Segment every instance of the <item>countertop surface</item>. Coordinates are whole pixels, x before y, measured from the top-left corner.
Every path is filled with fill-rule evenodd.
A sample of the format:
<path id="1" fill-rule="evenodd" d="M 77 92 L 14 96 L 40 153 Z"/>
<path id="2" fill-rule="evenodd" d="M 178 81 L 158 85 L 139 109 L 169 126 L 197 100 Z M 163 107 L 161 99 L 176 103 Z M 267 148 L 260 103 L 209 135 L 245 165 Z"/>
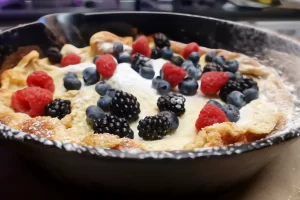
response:
<path id="1" fill-rule="evenodd" d="M 212 197 L 210 197 L 204 199 L 229 200 L 300 200 L 300 140 L 298 140 L 286 149 L 271 163 L 257 175 L 247 182 L 246 183 L 230 189 L 226 192 L 221 194 L 216 194 Z M 13 153 L 7 149 L 0 148 L 0 177 L 1 199 L 18 199 L 26 197 L 30 199 L 56 200 L 65 199 L 70 199 L 74 200 L 81 199 L 92 199 L 90 193 L 83 190 L 73 188 L 69 186 L 60 185 L 54 180 L 49 177 L 41 170 L 35 166 L 28 163 L 19 158 Z M 100 191 L 95 195 L 103 196 L 104 191 Z M 110 197 L 121 197 L 114 194 L 109 194 Z M 127 196 L 132 199 L 139 198 L 129 195 Z M 184 197 L 187 198 L 188 194 Z"/>

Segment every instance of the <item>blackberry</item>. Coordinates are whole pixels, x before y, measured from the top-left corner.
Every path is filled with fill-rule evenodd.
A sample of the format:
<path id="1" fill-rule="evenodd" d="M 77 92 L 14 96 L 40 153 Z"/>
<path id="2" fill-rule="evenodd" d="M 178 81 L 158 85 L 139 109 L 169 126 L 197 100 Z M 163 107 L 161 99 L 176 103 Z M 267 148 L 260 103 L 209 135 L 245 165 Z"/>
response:
<path id="1" fill-rule="evenodd" d="M 55 118 L 61 119 L 66 116 L 66 115 L 71 113 L 71 104 L 70 100 L 56 99 L 55 99 L 45 106 L 45 115 L 50 117 Z"/>
<path id="2" fill-rule="evenodd" d="M 132 62 L 131 66 L 133 70 L 134 69 L 137 72 L 139 73 L 139 69 L 145 66 L 150 66 L 150 59 L 142 55 L 137 53 L 138 54 L 135 54 L 133 59 Z"/>
<path id="3" fill-rule="evenodd" d="M 157 33 L 155 34 L 154 35 L 154 40 L 156 47 L 160 48 L 160 49 L 164 47 L 170 47 L 170 42 L 168 38 L 162 33 Z"/>
<path id="4" fill-rule="evenodd" d="M 238 91 L 242 92 L 244 89 L 241 84 L 241 82 L 234 81 L 232 80 L 228 80 L 227 84 L 220 90 L 219 95 L 222 101 L 223 99 L 224 103 L 225 101 L 226 103 L 227 95 L 233 91 Z"/>
<path id="5" fill-rule="evenodd" d="M 166 136 L 168 132 L 170 127 L 170 123 L 167 117 L 161 115 L 158 115 L 154 116 L 148 116 L 141 120 L 140 120 L 137 128 L 139 132 L 138 131 L 139 136 L 145 140 L 157 140 L 161 139 L 165 136 Z"/>
<path id="6" fill-rule="evenodd" d="M 61 55 L 63 54 L 61 54 L 59 49 L 55 47 L 50 47 L 46 52 L 46 56 L 47 56 L 50 62 L 54 64 L 62 62 L 61 61 L 63 56 Z"/>
<path id="7" fill-rule="evenodd" d="M 255 81 L 250 77 L 246 77 L 240 80 L 237 81 L 240 82 L 241 86 L 243 89 L 243 90 L 248 89 L 253 87 L 254 88 L 258 90 L 259 89 L 257 85 L 257 82 Z"/>
<path id="8" fill-rule="evenodd" d="M 184 105 L 186 100 L 185 99 L 181 94 L 171 93 L 170 94 L 159 97 L 157 101 L 157 105 L 160 111 L 171 111 L 177 115 L 177 116 L 183 114 L 185 111 L 185 105 Z"/>
<path id="9" fill-rule="evenodd" d="M 151 57 L 153 59 L 157 59 L 161 58 L 161 50 L 160 49 L 156 47 L 157 48 L 153 48 L 152 50 Z"/>
<path id="10" fill-rule="evenodd" d="M 120 90 L 116 90 L 116 92 L 113 98 L 112 99 L 111 106 L 110 111 L 111 109 L 111 114 L 116 116 L 119 117 L 124 118 L 130 122 L 137 120 L 140 112 L 140 105 L 138 101 L 137 103 L 137 98 L 133 95 L 129 93 Z"/>
<path id="11" fill-rule="evenodd" d="M 214 71 L 220 71 L 220 72 L 224 71 L 223 67 L 215 63 L 208 63 L 204 66 L 203 71 L 202 73 Z"/>
<path id="12" fill-rule="evenodd" d="M 108 133 L 112 134 L 117 135 L 120 137 L 125 137 L 133 139 L 134 134 L 128 123 L 126 119 L 122 118 L 119 118 L 115 116 L 107 114 L 105 114 L 105 117 L 94 119 L 93 125 L 93 129 L 95 134 Z"/>
<path id="13" fill-rule="evenodd" d="M 171 63 L 177 66 L 181 66 L 183 64 L 184 60 L 181 56 L 172 56 L 172 58 L 170 60 Z"/>

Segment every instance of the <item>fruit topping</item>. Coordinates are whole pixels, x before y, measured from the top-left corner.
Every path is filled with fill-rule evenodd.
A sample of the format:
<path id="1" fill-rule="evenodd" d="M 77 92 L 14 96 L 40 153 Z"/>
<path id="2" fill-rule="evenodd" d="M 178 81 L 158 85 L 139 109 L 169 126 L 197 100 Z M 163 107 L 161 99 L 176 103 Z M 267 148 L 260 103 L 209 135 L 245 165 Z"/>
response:
<path id="1" fill-rule="evenodd" d="M 104 118 L 105 116 L 105 114 L 103 110 L 97 106 L 93 105 L 86 107 L 86 120 L 88 124 L 92 126 L 94 125 L 94 121 L 97 119 Z"/>
<path id="2" fill-rule="evenodd" d="M 81 81 L 80 81 L 75 73 L 70 73 L 70 72 L 68 73 L 64 76 L 63 81 L 64 86 L 66 89 L 67 90 L 78 90 L 80 89 L 82 85 Z"/>
<path id="3" fill-rule="evenodd" d="M 112 101 L 112 97 L 105 95 L 106 96 L 102 96 L 98 99 L 97 104 L 97 106 L 101 108 L 104 112 L 109 112 L 110 110 L 111 103 Z"/>
<path id="4" fill-rule="evenodd" d="M 120 53 L 124 51 L 124 48 L 123 43 L 119 42 L 115 42 L 113 45 L 113 53 L 115 57 L 118 57 Z"/>
<path id="5" fill-rule="evenodd" d="M 131 66 L 133 70 L 134 68 L 134 70 L 139 73 L 140 69 L 141 68 L 146 66 L 151 67 L 153 66 L 150 63 L 150 59 L 142 55 L 137 53 L 137 54 L 134 55 L 133 58 Z"/>
<path id="6" fill-rule="evenodd" d="M 185 78 L 186 74 L 186 73 L 184 69 L 176 66 L 170 63 L 165 63 L 162 68 L 163 75 L 163 79 L 164 79 L 169 82 L 172 88 L 176 86 Z"/>
<path id="7" fill-rule="evenodd" d="M 163 111 L 159 113 L 158 112 L 158 116 L 163 116 L 167 118 L 170 124 L 170 126 L 169 130 L 172 131 L 176 130 L 178 128 L 179 124 L 179 120 L 175 113 L 174 113 L 170 111 Z"/>
<path id="8" fill-rule="evenodd" d="M 225 113 L 227 117 L 230 122 L 236 122 L 238 121 L 240 117 L 240 113 L 238 108 L 235 106 L 231 104 L 224 104 L 226 105 L 222 106 L 222 109 L 224 113 Z"/>
<path id="9" fill-rule="evenodd" d="M 48 59 L 52 64 L 56 64 L 61 62 L 63 56 L 61 55 L 63 54 L 61 54 L 59 49 L 55 47 L 50 47 L 46 52 L 46 57 L 48 57 Z"/>
<path id="10" fill-rule="evenodd" d="M 116 90 L 114 97 L 112 98 L 111 107 L 111 114 L 116 116 L 119 117 L 124 118 L 130 122 L 137 120 L 140 112 L 140 105 L 135 96 L 131 94 L 120 90 Z"/>
<path id="11" fill-rule="evenodd" d="M 228 70 L 229 72 L 236 73 L 238 71 L 239 67 L 239 63 L 235 60 L 229 60 L 231 61 L 226 61 L 226 66 L 227 64 Z"/>
<path id="12" fill-rule="evenodd" d="M 111 87 L 110 84 L 109 84 L 104 80 L 99 81 L 96 85 L 95 88 L 95 89 L 98 94 L 103 96 L 103 94 L 104 96 Z"/>
<path id="13" fill-rule="evenodd" d="M 98 73 L 104 77 L 104 78 L 109 79 L 113 74 L 116 69 L 117 65 L 117 64 L 113 56 L 109 54 L 104 54 L 106 55 L 103 55 L 99 58 L 96 61 L 96 65 Z"/>
<path id="14" fill-rule="evenodd" d="M 199 86 L 198 82 L 193 78 L 189 77 L 186 78 L 180 83 L 178 87 L 180 92 L 181 93 L 185 95 L 194 95 L 196 93 Z"/>
<path id="15" fill-rule="evenodd" d="M 169 47 L 164 47 L 163 49 L 162 47 L 161 53 L 161 57 L 166 60 L 170 60 L 172 58 L 173 54 L 173 50 Z"/>
<path id="16" fill-rule="evenodd" d="M 159 97 L 157 101 L 157 105 L 160 111 L 171 111 L 177 115 L 178 116 L 184 113 L 185 111 L 185 99 L 181 94 L 171 93 L 170 94 Z"/>
<path id="17" fill-rule="evenodd" d="M 226 64 L 226 60 L 225 60 L 224 56 L 216 56 L 213 58 L 213 62 L 221 66 L 225 65 Z"/>
<path id="18" fill-rule="evenodd" d="M 112 99 L 115 95 L 116 91 L 115 89 L 108 89 L 107 93 L 106 94 L 106 95 L 111 97 Z"/>
<path id="19" fill-rule="evenodd" d="M 36 71 L 34 72 L 33 72 L 28 76 L 26 81 L 28 86 L 31 87 L 35 86 L 38 87 L 49 90 L 49 91 L 54 92 L 55 88 L 54 82 L 52 77 L 47 74 L 46 72 L 42 71 Z"/>
<path id="20" fill-rule="evenodd" d="M 70 53 L 63 57 L 60 63 L 61 66 L 64 67 L 69 66 L 67 65 L 72 65 L 79 64 L 81 61 L 81 57 L 79 55 L 72 53 Z"/>
<path id="21" fill-rule="evenodd" d="M 199 68 L 192 66 L 193 67 L 189 67 L 186 72 L 187 72 L 187 76 L 196 79 L 194 80 L 199 80 L 202 74 L 202 71 L 200 67 Z"/>
<path id="22" fill-rule="evenodd" d="M 230 72 L 225 72 L 228 73 L 229 77 L 229 80 L 235 80 L 236 79 L 236 75 L 234 73 Z"/>
<path id="23" fill-rule="evenodd" d="M 227 101 L 226 102 L 235 106 L 238 108 L 240 108 L 246 105 L 245 96 L 239 91 L 232 91 L 232 92 L 228 94 L 227 99 Z"/>
<path id="24" fill-rule="evenodd" d="M 130 127 L 126 119 L 111 115 L 107 114 L 104 115 L 106 116 L 95 119 L 93 123 L 93 129 L 95 134 L 108 133 L 112 134 L 117 135 L 122 138 L 124 137 L 128 138 L 133 139 L 134 135 L 134 133 Z"/>
<path id="25" fill-rule="evenodd" d="M 201 86 L 200 88 L 202 93 L 206 95 L 210 95 L 217 94 L 223 86 L 227 83 L 229 75 L 225 72 L 207 72 L 203 74 L 201 78 Z"/>
<path id="26" fill-rule="evenodd" d="M 191 60 L 186 60 L 182 63 L 181 67 L 186 71 L 189 70 L 187 69 L 191 67 L 195 67 L 195 66 Z"/>
<path id="27" fill-rule="evenodd" d="M 217 106 L 217 107 L 222 108 L 222 104 L 219 102 L 215 100 L 210 100 L 207 102 L 207 104 L 211 104 Z"/>
<path id="28" fill-rule="evenodd" d="M 245 89 L 247 89 L 252 88 L 252 87 L 257 89 L 258 91 L 259 89 L 256 81 L 252 80 L 254 79 L 250 77 L 244 77 L 241 81 L 240 79 L 241 85 L 245 91 Z"/>
<path id="29" fill-rule="evenodd" d="M 249 88 L 243 91 L 243 93 L 245 97 L 245 101 L 248 103 L 249 103 L 253 100 L 257 99 L 259 95 L 259 93 L 257 89 L 253 87 L 254 88 Z"/>
<path id="30" fill-rule="evenodd" d="M 133 42 L 132 47 L 132 54 L 134 54 L 138 53 L 143 55 L 149 58 L 151 57 L 152 50 L 150 49 L 147 37 L 145 36 L 141 36 L 139 37 Z"/>
<path id="31" fill-rule="evenodd" d="M 67 115 L 71 113 L 71 104 L 70 100 L 58 99 L 60 98 L 56 99 L 55 99 L 45 106 L 45 115 L 54 118 L 62 119 L 63 118 Z"/>
<path id="32" fill-rule="evenodd" d="M 183 50 L 182 56 L 186 59 L 189 57 L 192 52 L 199 52 L 199 47 L 197 43 L 193 42 L 188 44 L 187 44 Z"/>
<path id="33" fill-rule="evenodd" d="M 188 56 L 188 60 L 190 60 L 195 64 L 193 65 L 197 65 L 200 59 L 200 53 L 198 52 L 193 52 Z"/>
<path id="34" fill-rule="evenodd" d="M 168 38 L 162 33 L 157 33 L 155 34 L 154 35 L 154 42 L 156 46 L 157 47 L 161 49 L 164 47 L 170 47 L 170 42 Z"/>
<path id="35" fill-rule="evenodd" d="M 45 89 L 38 87 L 28 87 L 17 91 L 12 95 L 11 100 L 11 106 L 15 112 L 20 112 L 28 114 L 30 117 L 43 116 L 44 114 L 44 108 L 47 104 L 51 102 L 53 97 L 53 93 L 46 89 Z"/>
<path id="36" fill-rule="evenodd" d="M 181 56 L 172 56 L 172 58 L 170 60 L 171 63 L 177 66 L 181 66 L 183 64 L 184 60 Z"/>
<path id="37" fill-rule="evenodd" d="M 215 56 L 216 58 L 216 52 L 212 51 L 213 52 L 208 52 L 205 57 L 205 61 L 208 62 L 212 62 L 214 58 Z"/>
<path id="38" fill-rule="evenodd" d="M 140 68 L 139 71 L 139 73 L 143 78 L 148 79 L 153 79 L 153 78 L 155 74 L 155 72 L 152 66 L 150 64 L 149 66 L 145 66 Z"/>
<path id="39" fill-rule="evenodd" d="M 200 112 L 197 120 L 196 121 L 195 126 L 198 131 L 205 127 L 210 126 L 216 123 L 220 123 L 227 122 L 228 120 L 225 114 L 221 109 L 214 105 L 210 104 L 205 104 L 205 105 Z"/>
<path id="40" fill-rule="evenodd" d="M 100 55 L 96 55 L 93 59 L 93 63 L 96 64 L 96 60 L 102 56 Z"/>
<path id="41" fill-rule="evenodd" d="M 161 49 L 160 49 L 156 47 L 157 48 L 153 48 L 152 50 L 151 57 L 153 59 L 157 59 L 161 58 Z"/>
<path id="42" fill-rule="evenodd" d="M 94 67 L 88 67 L 83 70 L 83 79 L 86 85 L 90 85 L 94 84 L 98 82 L 100 78 L 100 76 L 96 68 Z"/>
<path id="43" fill-rule="evenodd" d="M 121 63 L 131 63 L 131 58 L 129 53 L 127 52 L 121 52 L 118 57 L 118 62 Z"/>
<path id="44" fill-rule="evenodd" d="M 161 115 L 158 115 L 154 116 L 148 116 L 141 120 L 140 120 L 137 128 L 139 132 L 138 131 L 139 136 L 145 140 L 157 140 L 161 139 L 165 136 L 166 136 L 168 132 L 170 127 L 170 123 L 167 117 Z"/>
<path id="45" fill-rule="evenodd" d="M 224 71 L 223 67 L 215 63 L 207 63 L 204 67 L 203 69 L 203 73 L 215 71 L 221 72 Z"/>

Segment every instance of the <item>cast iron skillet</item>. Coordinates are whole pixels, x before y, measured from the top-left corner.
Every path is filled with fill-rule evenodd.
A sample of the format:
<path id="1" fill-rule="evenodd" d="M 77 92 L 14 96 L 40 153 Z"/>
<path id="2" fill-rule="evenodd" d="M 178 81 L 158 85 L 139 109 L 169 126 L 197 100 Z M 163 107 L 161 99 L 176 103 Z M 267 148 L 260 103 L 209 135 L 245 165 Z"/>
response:
<path id="1" fill-rule="evenodd" d="M 135 150 L 116 150 L 87 147 L 50 140 L 12 130 L 6 126 L 0 126 L 0 144 L 15 150 L 27 158 L 32 160 L 46 169 L 57 178 L 65 183 L 78 185 L 91 189 L 106 189 L 114 191 L 157 192 L 179 193 L 190 192 L 202 192 L 208 193 L 228 187 L 252 176 L 265 166 L 300 135 L 297 126 L 292 125 L 279 136 L 260 140 L 252 143 L 235 146 L 187 151 L 159 152 L 146 152 Z M 300 51 L 300 45 L 288 39 L 250 27 L 210 18 L 180 14 L 139 12 L 130 12 L 122 13 L 117 12 L 113 13 L 73 14 L 56 14 L 43 17 L 37 22 L 20 26 L 6 31 L 0 35 L 0 47 L 2 70 L 14 66 L 21 57 L 33 49 L 39 50 L 42 56 L 46 49 L 52 46 L 62 47 L 66 42 L 79 47 L 89 46 L 89 39 L 96 32 L 106 30 L 121 36 L 134 36 L 138 33 L 150 34 L 156 32 L 164 33 L 173 40 L 184 42 L 196 42 L 200 45 L 211 48 L 221 48 L 246 54 L 257 58 L 263 63 L 278 69 L 288 75 L 290 81 L 295 83 L 295 94 L 299 94 L 299 62 L 297 55 Z M 288 54 L 289 58 L 284 57 Z"/>

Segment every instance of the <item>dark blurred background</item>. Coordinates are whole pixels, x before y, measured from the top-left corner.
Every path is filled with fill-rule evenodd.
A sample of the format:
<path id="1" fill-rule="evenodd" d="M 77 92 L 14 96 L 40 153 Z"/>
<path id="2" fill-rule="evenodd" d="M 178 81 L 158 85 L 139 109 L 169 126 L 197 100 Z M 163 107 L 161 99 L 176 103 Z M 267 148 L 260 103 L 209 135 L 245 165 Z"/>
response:
<path id="1" fill-rule="evenodd" d="M 0 0 L 0 29 L 4 29 L 13 26 L 37 20 L 37 19 L 46 14 L 67 12 L 78 13 L 83 13 L 107 11 L 157 11 L 162 12 L 166 11 L 171 12 L 187 13 L 237 21 L 251 24 L 276 31 L 298 38 L 300 38 L 300 21 L 300 1 L 294 0 L 207 0 Z"/>

